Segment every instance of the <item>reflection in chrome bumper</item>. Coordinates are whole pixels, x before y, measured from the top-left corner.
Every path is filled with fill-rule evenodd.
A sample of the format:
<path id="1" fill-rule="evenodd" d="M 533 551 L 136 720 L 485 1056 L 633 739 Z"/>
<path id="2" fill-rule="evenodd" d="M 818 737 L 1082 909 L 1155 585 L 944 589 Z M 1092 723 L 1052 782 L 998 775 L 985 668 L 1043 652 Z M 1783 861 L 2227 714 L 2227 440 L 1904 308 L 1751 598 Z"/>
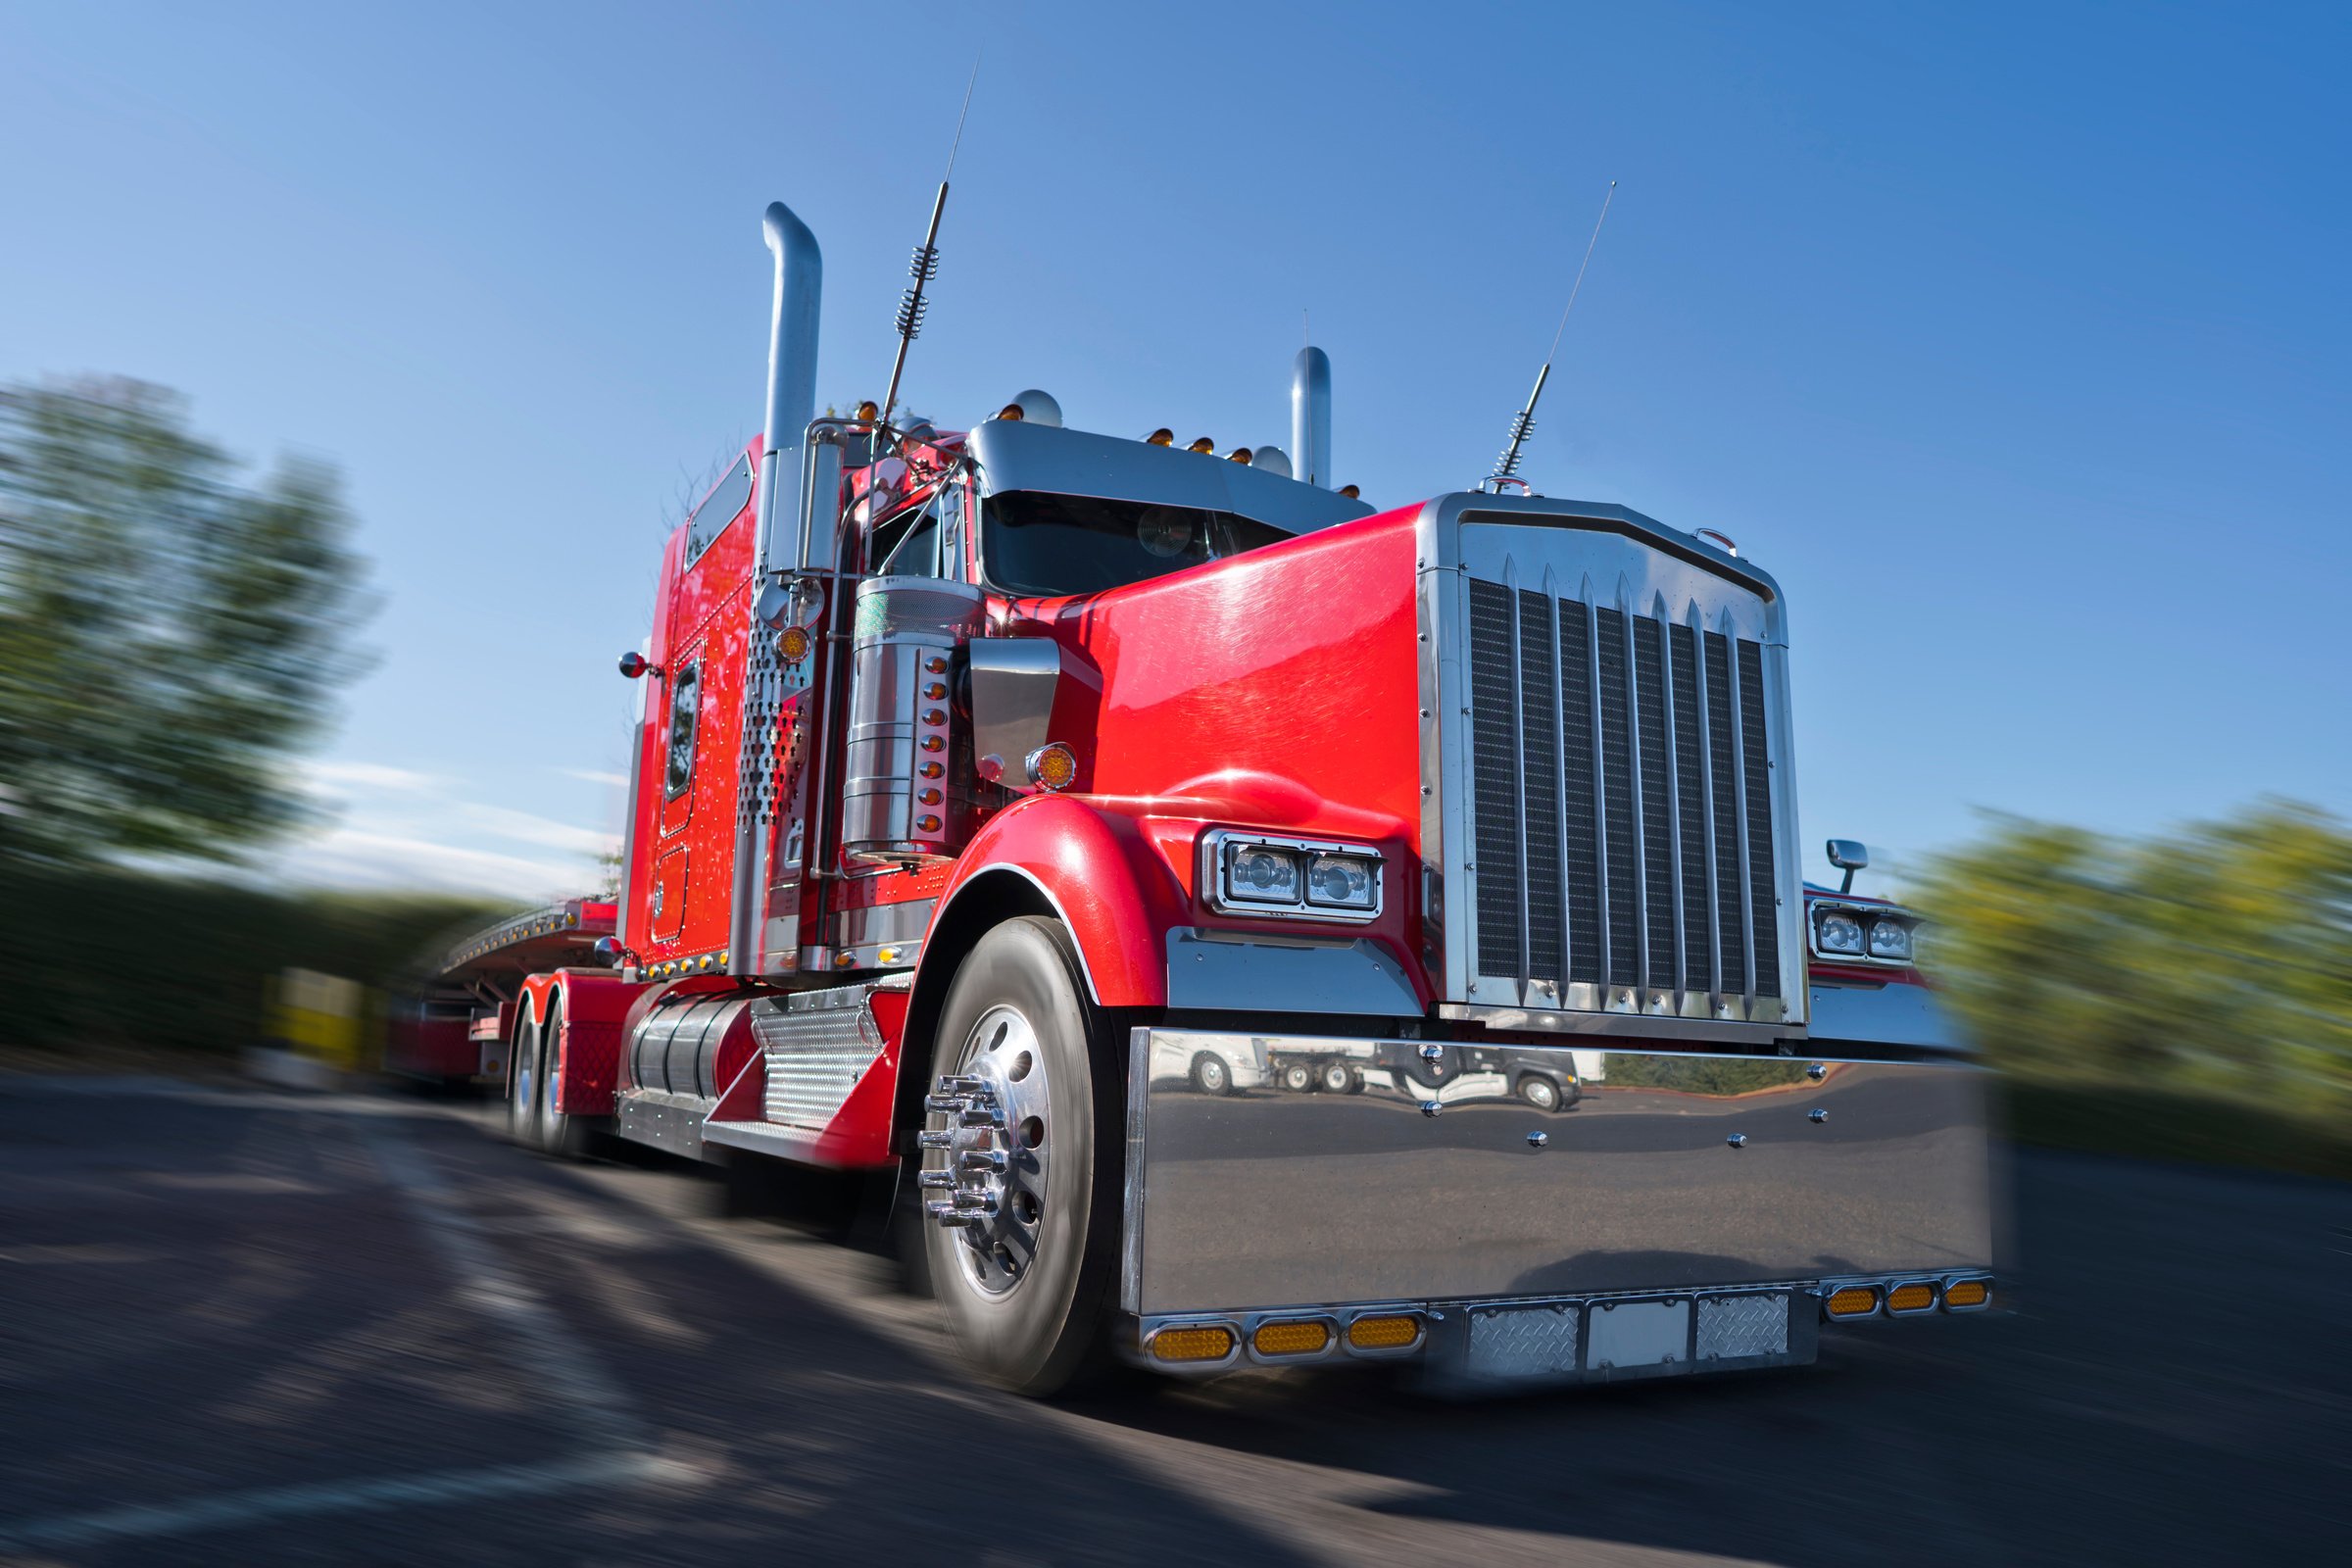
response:
<path id="1" fill-rule="evenodd" d="M 1966 1065 L 1224 1034 L 1137 1028 L 1133 1044 L 1123 1302 L 1148 1337 L 1165 1324 L 1222 1322 L 1235 1330 L 1234 1360 L 1250 1358 L 1250 1339 L 1261 1321 L 1328 1314 L 1338 1326 L 1370 1309 L 1424 1311 L 1430 1359 L 1506 1368 L 1520 1355 L 1546 1376 L 1624 1376 L 1810 1360 L 1820 1294 L 1831 1281 L 1943 1281 L 1982 1275 L 1993 1258 L 1982 1072 Z M 1165 1067 L 1206 1050 L 1252 1061 L 1296 1057 L 1347 1062 L 1348 1091 L 1206 1096 Z M 1784 1325 L 1780 1340 L 1724 1338 L 1734 1321 Z M 1538 1079 L 1578 1092 L 1546 1095 Z"/>

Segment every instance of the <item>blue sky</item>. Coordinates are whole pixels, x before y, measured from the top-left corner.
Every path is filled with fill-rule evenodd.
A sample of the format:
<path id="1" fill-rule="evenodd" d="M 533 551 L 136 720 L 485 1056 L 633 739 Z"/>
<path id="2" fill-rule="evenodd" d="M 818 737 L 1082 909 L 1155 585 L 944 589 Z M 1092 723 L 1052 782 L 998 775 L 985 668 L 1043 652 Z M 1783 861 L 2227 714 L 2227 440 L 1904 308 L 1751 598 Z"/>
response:
<path id="1" fill-rule="evenodd" d="M 916 407 L 954 427 L 1039 384 L 1084 428 L 1281 443 L 1302 310 L 1335 362 L 1337 470 L 1383 505 L 1466 486 L 1484 472 L 1544 350 L 1608 179 L 1621 189 L 1557 366 L 1526 469 L 1538 488 L 1728 532 L 1790 593 L 1804 833 L 1863 838 L 1901 868 L 1974 831 L 1980 807 L 2138 831 L 2280 793 L 2352 812 L 2345 733 L 2352 327 L 2341 276 L 2352 242 L 2352 119 L 2338 91 L 2352 11 L 2213 5 L 1216 7 L 32 6 L 0 0 L 0 379 L 87 370 L 138 374 L 187 391 L 200 426 L 246 455 L 309 449 L 343 466 L 384 604 L 366 635 L 379 654 L 314 780 L 339 823 L 288 852 L 291 877 L 562 891 L 619 823 L 630 692 L 611 661 L 644 632 L 661 538 L 688 487 L 758 425 L 769 275 L 757 219 L 780 195 L 812 224 L 827 254 L 819 400 L 879 395 L 907 251 L 919 239 L 975 46 L 987 49 L 943 237 L 944 270 L 908 379 Z"/>

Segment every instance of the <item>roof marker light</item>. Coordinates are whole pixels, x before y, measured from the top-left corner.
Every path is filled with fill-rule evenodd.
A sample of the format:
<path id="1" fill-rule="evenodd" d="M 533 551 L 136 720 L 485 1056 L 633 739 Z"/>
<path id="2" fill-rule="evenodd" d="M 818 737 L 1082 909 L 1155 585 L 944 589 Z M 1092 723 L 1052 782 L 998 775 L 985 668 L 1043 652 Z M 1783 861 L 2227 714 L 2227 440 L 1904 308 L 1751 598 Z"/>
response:
<path id="1" fill-rule="evenodd" d="M 1246 466 L 1250 466 L 1253 461 L 1253 450 L 1246 445 L 1235 449 L 1227 455 L 1229 461 Z"/>
<path id="2" fill-rule="evenodd" d="M 1188 450 L 1200 454 L 1214 455 L 1214 443 L 1213 438 L 1204 435 L 1192 442 Z"/>
<path id="3" fill-rule="evenodd" d="M 1173 444 L 1173 431 L 1166 427 L 1159 427 L 1152 432 L 1146 439 L 1146 444 L 1165 447 Z"/>

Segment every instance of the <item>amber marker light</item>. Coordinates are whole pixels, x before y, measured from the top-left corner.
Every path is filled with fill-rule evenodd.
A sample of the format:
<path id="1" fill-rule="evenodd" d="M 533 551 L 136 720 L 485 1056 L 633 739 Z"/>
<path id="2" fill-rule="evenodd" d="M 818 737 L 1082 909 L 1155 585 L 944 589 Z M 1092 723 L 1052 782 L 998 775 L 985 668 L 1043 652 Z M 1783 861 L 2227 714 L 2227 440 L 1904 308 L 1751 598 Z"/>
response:
<path id="1" fill-rule="evenodd" d="M 1035 786 L 1050 792 L 1057 792 L 1067 788 L 1075 781 L 1077 770 L 1075 755 L 1065 743 L 1054 742 L 1031 753 L 1025 760 L 1025 767 L 1030 780 Z"/>
<path id="2" fill-rule="evenodd" d="M 1865 1316 L 1874 1311 L 1878 1303 L 1878 1295 L 1874 1288 L 1866 1286 L 1846 1286 L 1834 1291 L 1826 1300 L 1826 1311 L 1831 1318 L 1844 1318 Z"/>
<path id="3" fill-rule="evenodd" d="M 1338 493 L 1344 497 L 1350 499 L 1360 499 L 1360 488 L 1353 484 L 1342 486 Z"/>
<path id="4" fill-rule="evenodd" d="M 1889 1315 L 1903 1315 L 1920 1313 L 1932 1310 L 1936 1302 L 1936 1294 L 1933 1286 L 1926 1283 L 1909 1283 L 1892 1288 L 1886 1296 L 1886 1306 Z"/>
<path id="5" fill-rule="evenodd" d="M 1173 433 L 1170 428 L 1160 427 L 1152 432 L 1146 439 L 1147 444 L 1164 447 L 1171 446 L 1173 442 Z"/>
<path id="6" fill-rule="evenodd" d="M 864 400 L 858 405 L 855 416 L 858 422 L 872 422 L 879 418 L 879 406 L 871 400 Z"/>
<path id="7" fill-rule="evenodd" d="M 1319 1321 L 1290 1321 L 1262 1323 L 1251 1336 L 1251 1346 L 1258 1354 L 1272 1356 L 1311 1354 L 1323 1350 L 1329 1344 L 1332 1336 L 1329 1326 Z"/>
<path id="8" fill-rule="evenodd" d="M 1203 436 L 1193 441 L 1188 450 L 1197 454 L 1214 455 L 1214 438 Z"/>
<path id="9" fill-rule="evenodd" d="M 1251 466 L 1253 462 L 1253 449 L 1245 446 L 1237 448 L 1227 455 L 1228 461 L 1247 466 Z"/>
<path id="10" fill-rule="evenodd" d="M 1004 405 L 996 417 L 1001 420 L 1019 422 L 1026 416 L 1020 404 L 1016 402 Z"/>
<path id="11" fill-rule="evenodd" d="M 1233 1332 L 1222 1325 L 1209 1325 L 1162 1329 L 1151 1339 L 1150 1351 L 1155 1360 L 1174 1363 L 1216 1361 L 1232 1353 L 1236 1342 Z"/>
<path id="12" fill-rule="evenodd" d="M 791 626 L 778 633 L 777 648 L 780 657 L 788 663 L 797 663 L 807 660 L 812 648 L 812 638 L 805 627 Z"/>
<path id="13" fill-rule="evenodd" d="M 1944 1304 L 1947 1309 L 1966 1310 L 1984 1307 L 1989 1301 L 1989 1281 L 1970 1280 L 1950 1284 L 1944 1291 Z"/>
<path id="14" fill-rule="evenodd" d="M 1420 1319 L 1414 1314 L 1383 1314 L 1359 1317 L 1349 1324 L 1347 1337 L 1349 1347 L 1356 1350 L 1379 1350 L 1400 1348 L 1414 1344 L 1420 1333 Z"/>

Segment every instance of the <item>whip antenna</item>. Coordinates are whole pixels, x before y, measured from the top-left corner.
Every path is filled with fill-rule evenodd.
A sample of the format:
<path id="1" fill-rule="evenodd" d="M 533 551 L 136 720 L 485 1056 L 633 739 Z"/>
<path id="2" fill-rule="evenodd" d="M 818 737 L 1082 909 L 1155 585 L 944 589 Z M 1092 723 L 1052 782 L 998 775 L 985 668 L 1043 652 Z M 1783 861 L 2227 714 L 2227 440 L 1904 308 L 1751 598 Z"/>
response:
<path id="1" fill-rule="evenodd" d="M 939 186 L 923 243 L 914 250 L 910 265 L 911 284 L 904 291 L 896 321 L 899 340 L 879 421 L 880 428 L 888 429 L 909 347 L 919 333 L 929 303 L 924 289 L 938 274 L 939 260 L 937 238 L 981 58 L 976 52 L 944 176 Z"/>
<path id="2" fill-rule="evenodd" d="M 1535 410 L 1544 388 L 1554 357 L 1599 237 L 1618 181 L 1612 179 L 1549 349 L 1524 408 L 1511 419 L 1506 443 L 1491 475 L 1480 486 L 1499 494 L 1505 483 L 1517 483 L 1524 491 L 1526 482 L 1517 475 L 1524 443 L 1533 430 Z"/>

